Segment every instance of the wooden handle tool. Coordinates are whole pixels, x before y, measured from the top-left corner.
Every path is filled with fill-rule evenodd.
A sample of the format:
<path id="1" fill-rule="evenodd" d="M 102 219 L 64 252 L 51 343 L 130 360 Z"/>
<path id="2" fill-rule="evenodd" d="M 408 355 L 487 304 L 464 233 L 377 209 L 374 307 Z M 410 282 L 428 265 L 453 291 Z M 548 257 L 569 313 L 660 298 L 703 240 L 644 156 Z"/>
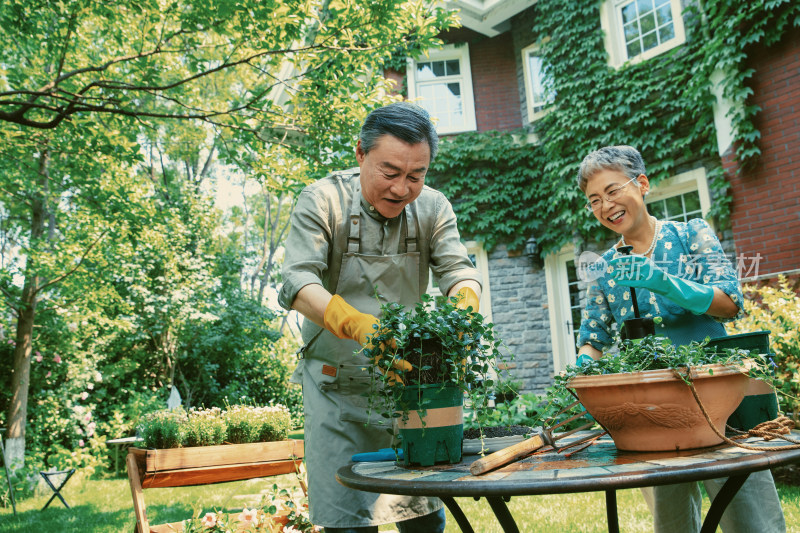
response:
<path id="1" fill-rule="evenodd" d="M 553 445 L 548 435 L 539 428 L 536 435 L 523 441 L 488 455 L 472 463 L 470 470 L 471 474 L 475 475 L 479 475 L 514 461 L 531 453 L 541 448 L 547 444 Z"/>

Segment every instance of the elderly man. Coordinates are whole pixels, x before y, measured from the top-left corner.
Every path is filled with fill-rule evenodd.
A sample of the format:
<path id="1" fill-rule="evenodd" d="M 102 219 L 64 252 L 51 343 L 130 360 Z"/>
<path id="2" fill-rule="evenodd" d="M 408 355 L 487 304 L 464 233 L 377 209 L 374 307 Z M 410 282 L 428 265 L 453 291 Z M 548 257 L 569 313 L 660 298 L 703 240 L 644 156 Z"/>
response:
<path id="1" fill-rule="evenodd" d="M 284 284 L 279 297 L 281 305 L 304 314 L 302 359 L 292 380 L 303 385 L 305 420 L 305 438 L 311 520 L 329 532 L 377 533 L 379 524 L 396 522 L 400 532 L 435 533 L 444 532 L 444 512 L 438 499 L 367 493 L 346 488 L 336 482 L 335 471 L 355 453 L 372 451 L 391 446 L 391 437 L 379 420 L 370 417 L 362 392 L 368 388 L 367 359 L 357 353 L 373 332 L 382 301 L 394 301 L 410 307 L 419 301 L 427 286 L 431 270 L 443 293 L 460 297 L 459 305 L 478 310 L 481 281 L 460 239 L 452 206 L 441 193 L 424 185 L 424 179 L 438 148 L 438 137 L 426 111 L 409 103 L 396 103 L 373 111 L 365 120 L 355 149 L 358 168 L 335 173 L 309 186 L 300 194 L 291 222 L 283 269 Z"/>

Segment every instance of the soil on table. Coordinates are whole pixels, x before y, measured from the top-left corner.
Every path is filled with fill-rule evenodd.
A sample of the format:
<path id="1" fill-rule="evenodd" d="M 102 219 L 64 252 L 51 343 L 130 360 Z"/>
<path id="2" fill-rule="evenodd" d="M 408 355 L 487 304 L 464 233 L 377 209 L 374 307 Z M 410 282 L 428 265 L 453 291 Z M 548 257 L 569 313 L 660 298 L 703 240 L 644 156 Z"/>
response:
<path id="1" fill-rule="evenodd" d="M 482 428 L 483 437 L 488 438 L 503 437 L 510 436 L 531 434 L 534 430 L 532 427 L 520 425 L 510 425 L 512 426 L 489 427 Z M 477 428 L 464 429 L 464 439 L 476 439 L 481 437 L 481 430 Z"/>

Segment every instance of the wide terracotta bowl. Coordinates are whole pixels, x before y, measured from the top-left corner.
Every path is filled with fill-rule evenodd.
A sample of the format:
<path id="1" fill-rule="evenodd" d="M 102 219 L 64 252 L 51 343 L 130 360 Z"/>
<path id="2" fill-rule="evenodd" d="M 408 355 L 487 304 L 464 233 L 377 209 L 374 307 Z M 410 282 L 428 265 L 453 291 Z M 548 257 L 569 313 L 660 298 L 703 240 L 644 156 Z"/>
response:
<path id="1" fill-rule="evenodd" d="M 721 443 L 722 439 L 711 428 L 686 383 L 677 377 L 672 370 L 652 370 L 633 373 L 624 373 L 589 376 L 576 376 L 566 385 L 574 390 L 582 404 L 593 417 L 608 430 L 618 449 L 633 451 L 661 451 L 707 447 Z M 692 368 L 691 376 L 699 397 L 715 427 L 724 435 L 727 419 L 741 402 L 748 384 L 746 368 L 713 364 Z"/>

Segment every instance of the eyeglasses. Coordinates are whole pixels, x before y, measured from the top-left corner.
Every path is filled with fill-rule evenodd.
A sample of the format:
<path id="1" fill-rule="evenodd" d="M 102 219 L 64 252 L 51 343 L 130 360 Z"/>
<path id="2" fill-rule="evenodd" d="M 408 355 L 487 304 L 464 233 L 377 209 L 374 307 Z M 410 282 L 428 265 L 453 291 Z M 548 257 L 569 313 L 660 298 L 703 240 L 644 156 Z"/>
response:
<path id="1" fill-rule="evenodd" d="M 619 199 L 627 186 L 638 179 L 638 175 L 620 186 L 609 191 L 604 195 L 594 198 L 585 204 L 586 209 L 593 212 L 600 210 L 603 204 L 603 200 L 610 203 L 615 202 Z"/>

